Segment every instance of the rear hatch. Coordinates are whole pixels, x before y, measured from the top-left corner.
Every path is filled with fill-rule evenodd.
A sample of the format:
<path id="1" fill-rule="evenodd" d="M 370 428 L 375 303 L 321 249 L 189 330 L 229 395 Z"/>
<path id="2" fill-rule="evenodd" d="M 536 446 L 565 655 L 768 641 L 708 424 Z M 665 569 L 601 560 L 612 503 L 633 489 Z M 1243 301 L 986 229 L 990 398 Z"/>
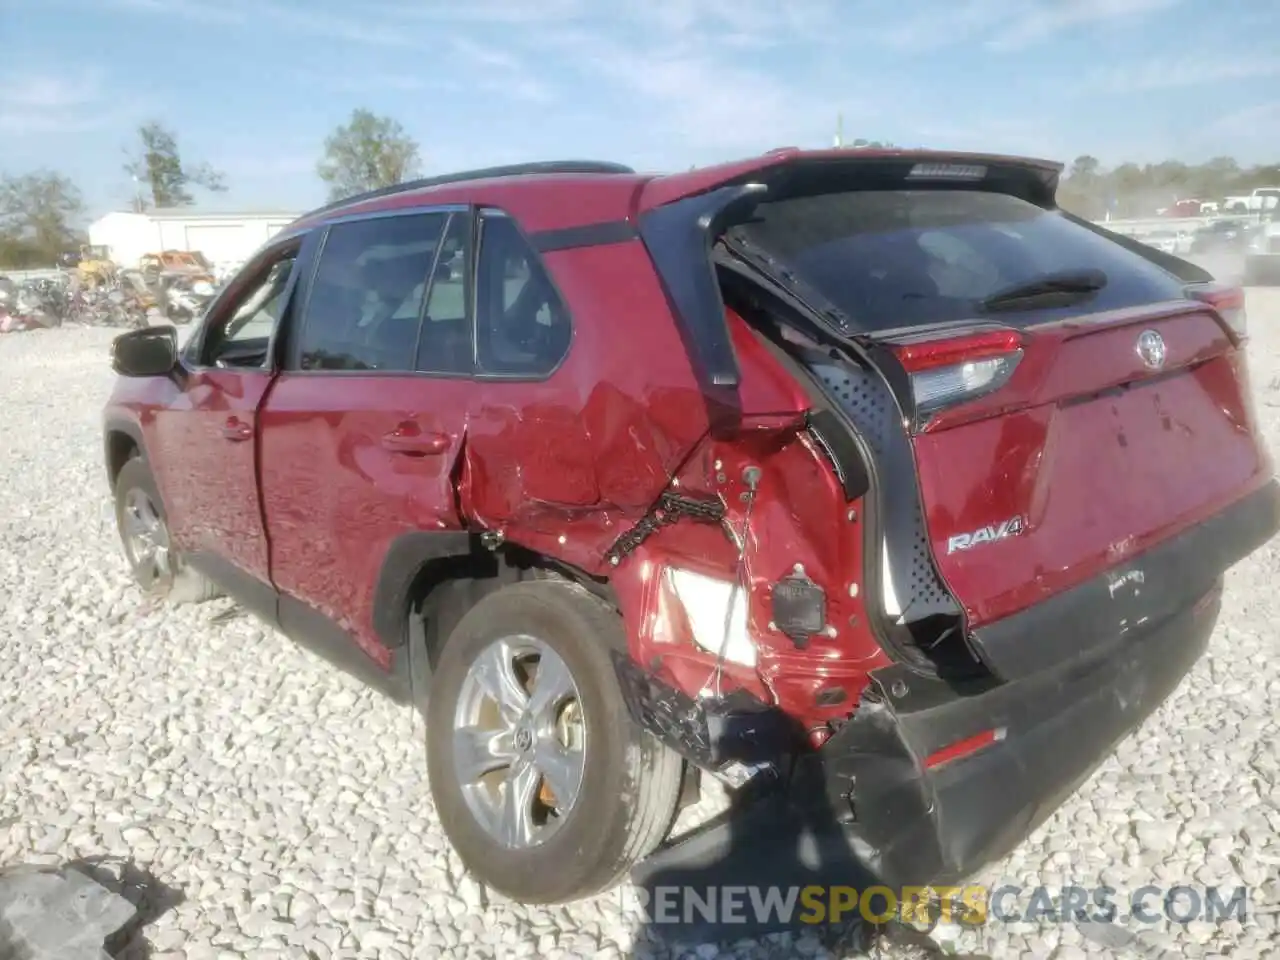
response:
<path id="1" fill-rule="evenodd" d="M 842 188 L 811 191 L 794 175 L 780 190 L 769 188 L 749 218 L 724 232 L 729 251 L 780 279 L 855 342 L 868 347 L 897 400 L 894 428 L 906 435 L 913 478 L 882 471 L 882 484 L 916 487 L 928 563 L 960 606 L 972 631 L 1103 575 L 1259 488 L 1272 476 L 1272 464 L 1255 427 L 1242 343 L 1243 302 L 1238 293 L 1198 283 L 1204 274 L 1154 250 L 1159 263 L 1052 208 L 1052 192 L 1008 189 L 1023 182 L 984 164 L 915 164 L 896 158 L 851 169 Z M 886 612 L 903 620 L 944 612 L 935 583 L 889 555 L 921 551 L 886 527 L 884 586 Z M 868 390 L 817 369 L 832 398 L 849 408 Z M 1141 590 L 1140 572 L 1115 589 Z"/>

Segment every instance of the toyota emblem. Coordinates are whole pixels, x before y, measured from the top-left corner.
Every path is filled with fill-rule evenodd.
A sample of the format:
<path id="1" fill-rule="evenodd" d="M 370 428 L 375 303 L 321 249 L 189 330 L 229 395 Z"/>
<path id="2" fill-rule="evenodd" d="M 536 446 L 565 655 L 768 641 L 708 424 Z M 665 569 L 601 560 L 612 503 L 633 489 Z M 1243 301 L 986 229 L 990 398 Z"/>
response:
<path id="1" fill-rule="evenodd" d="M 1137 337 L 1136 352 L 1146 367 L 1153 370 L 1159 370 L 1164 366 L 1167 355 L 1166 343 L 1160 333 L 1152 329 L 1146 329 Z"/>

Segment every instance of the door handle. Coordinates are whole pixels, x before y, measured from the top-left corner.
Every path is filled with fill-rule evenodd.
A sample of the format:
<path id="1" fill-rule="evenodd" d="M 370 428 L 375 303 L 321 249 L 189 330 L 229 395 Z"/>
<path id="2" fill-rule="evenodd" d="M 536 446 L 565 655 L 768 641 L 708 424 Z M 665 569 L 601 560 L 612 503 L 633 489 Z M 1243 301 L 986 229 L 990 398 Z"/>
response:
<path id="1" fill-rule="evenodd" d="M 233 417 L 227 419 L 221 428 L 221 432 L 224 438 L 233 441 L 245 441 L 251 439 L 253 435 L 253 430 L 252 426 Z"/>
<path id="2" fill-rule="evenodd" d="M 450 445 L 450 438 L 444 433 L 421 433 L 415 424 L 402 424 L 394 430 L 383 435 L 381 445 L 390 452 L 412 455 L 432 455 L 444 453 Z"/>

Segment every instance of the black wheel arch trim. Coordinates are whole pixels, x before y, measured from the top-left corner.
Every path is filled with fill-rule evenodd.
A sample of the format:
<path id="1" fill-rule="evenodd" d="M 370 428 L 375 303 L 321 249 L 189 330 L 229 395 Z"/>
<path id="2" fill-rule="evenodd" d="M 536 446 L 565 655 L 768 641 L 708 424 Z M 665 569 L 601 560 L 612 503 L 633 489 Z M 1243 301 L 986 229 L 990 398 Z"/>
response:
<path id="1" fill-rule="evenodd" d="M 142 429 L 135 420 L 116 414 L 109 414 L 104 418 L 103 431 L 103 456 L 109 486 L 114 489 L 115 474 L 113 452 L 113 438 L 118 435 L 124 435 L 130 438 L 138 450 L 145 454 L 145 445 Z"/>
<path id="2" fill-rule="evenodd" d="M 380 640 L 391 649 L 404 647 L 409 638 L 408 622 L 414 584 L 421 571 L 429 562 L 455 557 L 468 557 L 474 553 L 474 536 L 466 531 L 415 531 L 400 535 L 391 542 L 380 569 L 374 595 L 373 626 Z"/>

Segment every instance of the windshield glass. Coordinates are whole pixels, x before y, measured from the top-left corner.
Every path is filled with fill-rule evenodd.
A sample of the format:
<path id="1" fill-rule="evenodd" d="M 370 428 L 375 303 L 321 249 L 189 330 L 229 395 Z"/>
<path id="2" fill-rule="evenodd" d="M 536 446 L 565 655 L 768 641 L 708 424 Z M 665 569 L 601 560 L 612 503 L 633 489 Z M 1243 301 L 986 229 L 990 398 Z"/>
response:
<path id="1" fill-rule="evenodd" d="M 795 198 L 760 205 L 753 221 L 730 230 L 729 239 L 746 240 L 794 268 L 805 282 L 845 313 L 856 330 L 874 331 L 972 318 L 980 314 L 978 305 L 991 294 L 1057 273 L 1101 270 L 1107 277 L 1107 284 L 1083 304 L 1001 313 L 1001 322 L 1024 325 L 1075 313 L 1127 307 L 1181 297 L 1182 283 L 1158 266 L 1060 215 L 1008 195 L 968 190 L 910 190 L 906 191 L 864 191 Z"/>

